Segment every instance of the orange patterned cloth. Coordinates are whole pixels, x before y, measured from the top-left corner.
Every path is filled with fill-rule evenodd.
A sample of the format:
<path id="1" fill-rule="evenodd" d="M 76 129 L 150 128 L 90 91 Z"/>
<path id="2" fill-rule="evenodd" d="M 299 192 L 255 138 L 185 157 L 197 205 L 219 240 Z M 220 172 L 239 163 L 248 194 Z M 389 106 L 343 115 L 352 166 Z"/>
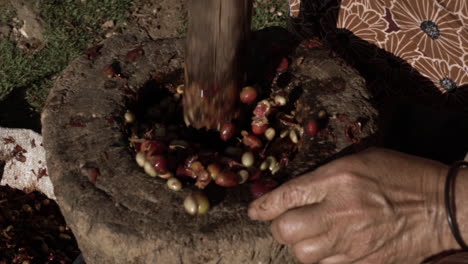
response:
<path id="1" fill-rule="evenodd" d="M 289 0 L 289 4 L 290 16 L 293 17 L 298 17 L 300 12 L 300 6 L 301 0 Z"/>
<path id="2" fill-rule="evenodd" d="M 351 31 L 355 36 L 389 52 L 404 60 L 421 74 L 433 82 L 436 87 L 443 93 L 455 91 L 459 87 L 468 85 L 468 0 L 342 0 L 339 6 L 329 6 L 325 14 L 321 14 L 320 23 L 322 30 L 326 34 L 338 29 L 345 29 Z M 289 0 L 290 6 L 290 15 L 297 18 L 300 14 L 301 0 Z M 307 0 L 311 1 L 320 1 L 327 2 L 327 0 Z"/>

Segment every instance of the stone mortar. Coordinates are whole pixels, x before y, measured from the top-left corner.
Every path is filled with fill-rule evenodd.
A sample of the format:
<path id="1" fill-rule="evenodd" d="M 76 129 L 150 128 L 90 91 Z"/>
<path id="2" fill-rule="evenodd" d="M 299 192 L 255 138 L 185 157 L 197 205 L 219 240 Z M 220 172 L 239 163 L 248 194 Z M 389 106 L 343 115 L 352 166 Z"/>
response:
<path id="1" fill-rule="evenodd" d="M 296 263 L 288 247 L 276 243 L 270 234 L 268 224 L 249 220 L 246 211 L 250 199 L 243 188 L 238 188 L 227 192 L 225 199 L 215 206 L 206 216 L 191 217 L 183 211 L 182 202 L 189 190 L 174 193 L 168 190 L 162 180 L 148 177 L 137 165 L 129 149 L 115 144 L 126 137 L 123 127 L 123 118 L 129 99 L 129 91 L 136 91 L 155 76 L 163 76 L 183 68 L 183 39 L 149 41 L 130 35 L 122 35 L 106 40 L 95 59 L 85 55 L 74 60 L 55 82 L 42 115 L 44 145 L 46 149 L 49 173 L 55 187 L 55 195 L 67 222 L 74 232 L 85 259 L 89 264 L 148 263 Z M 364 81 L 358 73 L 323 47 L 306 42 L 294 51 L 291 71 L 303 84 L 303 94 L 299 101 L 302 116 L 305 123 L 308 114 L 314 114 L 319 107 L 327 109 L 330 113 L 344 113 L 354 120 L 366 118 L 361 137 L 366 138 L 376 133 L 377 112 L 372 106 Z M 306 136 L 301 145 L 301 152 L 289 170 L 292 175 L 300 174 L 334 157 L 355 145 L 343 139 L 343 125 L 335 121 L 331 126 L 337 136 L 334 144 L 321 147 L 313 146 Z M 113 62 L 120 62 L 123 74 L 129 77 L 127 82 L 105 77 L 102 73 L 103 68 Z M 132 63 L 125 62 L 126 53 L 140 46 L 145 54 Z"/>

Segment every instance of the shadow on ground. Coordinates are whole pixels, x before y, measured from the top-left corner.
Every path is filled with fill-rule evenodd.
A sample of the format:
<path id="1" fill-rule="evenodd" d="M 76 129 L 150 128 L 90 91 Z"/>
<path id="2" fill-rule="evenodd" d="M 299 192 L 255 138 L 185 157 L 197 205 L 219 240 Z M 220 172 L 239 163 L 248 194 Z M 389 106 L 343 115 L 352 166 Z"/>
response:
<path id="1" fill-rule="evenodd" d="M 0 104 L 0 127 L 17 128 L 22 128 L 34 130 L 36 132 L 40 133 L 41 129 L 40 118 L 40 114 L 32 110 L 31 107 L 25 99 L 25 89 L 16 89 L 11 93 Z"/>

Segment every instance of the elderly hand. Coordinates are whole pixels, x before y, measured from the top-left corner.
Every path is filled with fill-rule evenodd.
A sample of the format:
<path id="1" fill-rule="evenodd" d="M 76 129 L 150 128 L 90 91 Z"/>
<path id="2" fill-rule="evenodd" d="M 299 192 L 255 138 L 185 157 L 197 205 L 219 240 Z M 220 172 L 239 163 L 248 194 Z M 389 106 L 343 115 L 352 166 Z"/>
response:
<path id="1" fill-rule="evenodd" d="M 301 262 L 330 264 L 335 263 L 419 263 L 426 258 L 453 246 L 453 242 L 447 222 L 443 204 L 443 189 L 448 167 L 440 163 L 383 149 L 373 149 L 334 161 L 312 172 L 292 180 L 253 202 L 249 209 L 249 216 L 255 220 L 265 221 L 272 220 L 271 229 L 273 236 L 279 243 L 291 245 L 294 253 Z"/>

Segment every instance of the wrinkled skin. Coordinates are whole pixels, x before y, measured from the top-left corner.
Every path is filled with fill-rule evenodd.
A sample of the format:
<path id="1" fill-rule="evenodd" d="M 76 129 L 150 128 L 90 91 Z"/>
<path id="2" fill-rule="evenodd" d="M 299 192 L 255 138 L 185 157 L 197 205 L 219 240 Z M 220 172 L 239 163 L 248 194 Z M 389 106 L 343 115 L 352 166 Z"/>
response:
<path id="1" fill-rule="evenodd" d="M 312 172 L 290 181 L 255 201 L 249 207 L 249 215 L 253 220 L 267 221 L 272 220 L 271 228 L 272 234 L 279 243 L 289 245 L 298 260 L 304 263 L 319 263 L 323 264 L 342 263 L 419 263 L 429 257 L 445 250 L 458 248 L 449 230 L 443 205 L 443 188 L 448 169 L 446 165 L 436 162 L 383 149 L 373 149 L 334 161 Z M 460 194 L 465 193 L 462 189 L 457 189 Z M 466 216 L 466 211 L 459 215 Z M 462 223 L 465 217 L 457 222 Z M 464 231 L 466 226 L 461 226 Z M 465 181 L 464 186 L 468 187 Z"/>

